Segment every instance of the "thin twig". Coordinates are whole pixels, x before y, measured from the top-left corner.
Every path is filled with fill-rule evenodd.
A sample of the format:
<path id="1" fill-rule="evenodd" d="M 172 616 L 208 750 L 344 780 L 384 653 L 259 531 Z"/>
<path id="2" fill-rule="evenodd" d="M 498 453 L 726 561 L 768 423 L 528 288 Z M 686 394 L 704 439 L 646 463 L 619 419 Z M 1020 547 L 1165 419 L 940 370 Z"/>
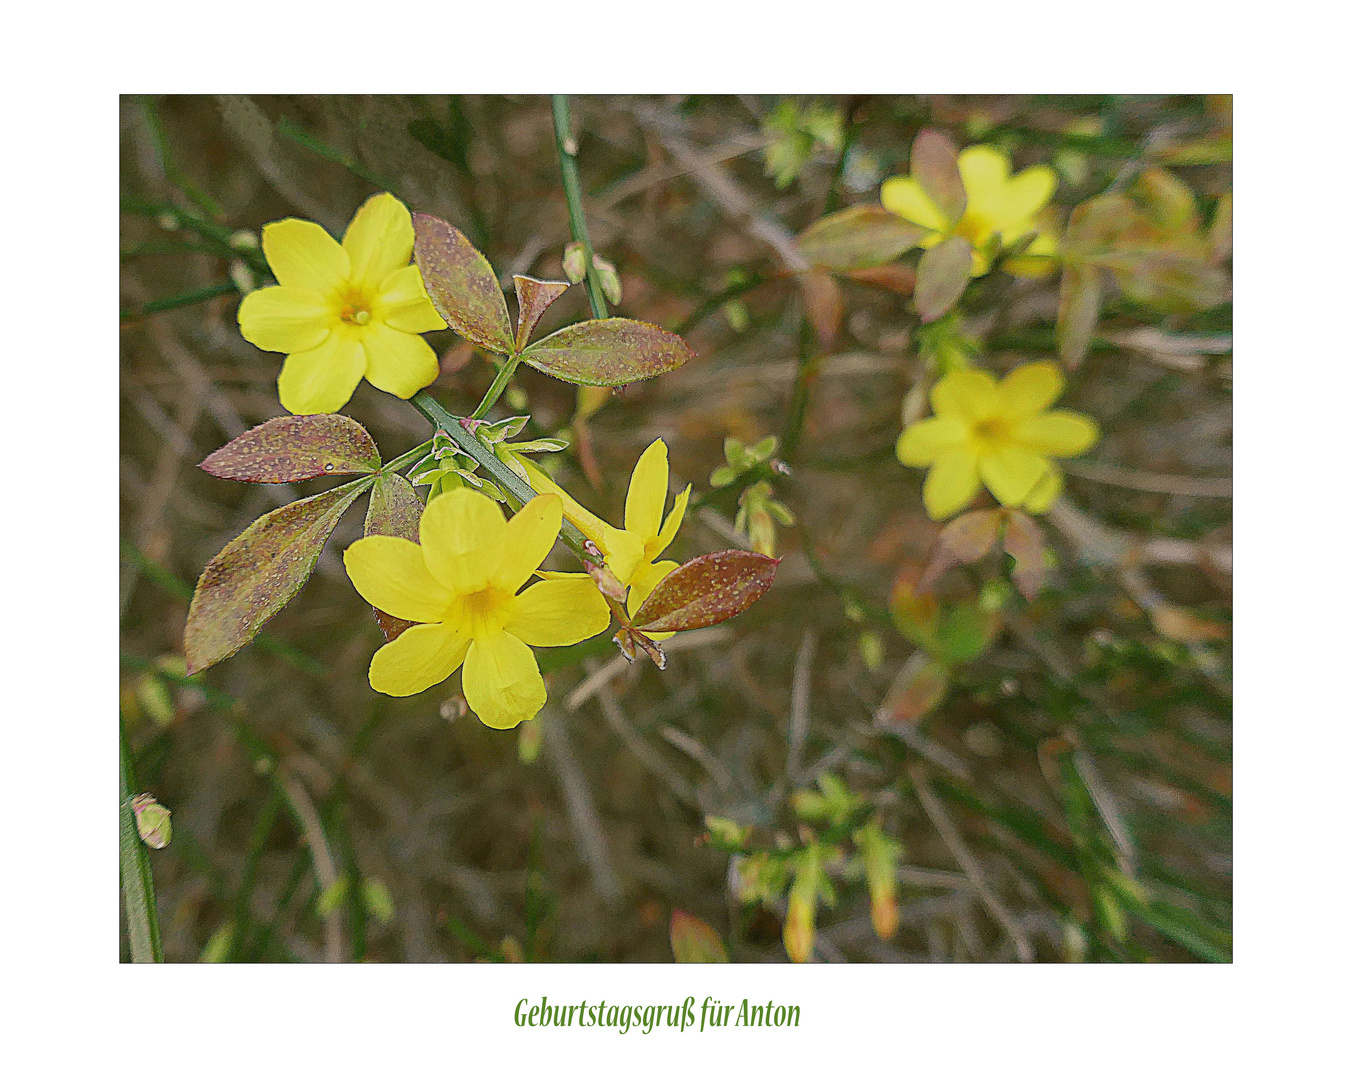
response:
<path id="1" fill-rule="evenodd" d="M 787 782 L 791 788 L 796 788 L 800 782 L 802 767 L 802 757 L 809 719 L 811 671 L 818 639 L 814 628 L 807 626 L 794 668 L 788 730 Z"/>
<path id="2" fill-rule="evenodd" d="M 561 787 L 570 823 L 582 855 L 590 870 L 596 893 L 605 905 L 612 907 L 621 900 L 621 889 L 589 784 L 578 763 L 567 734 L 565 717 L 546 710 L 541 716 L 543 720 L 543 744 L 546 757 Z"/>
<path id="3" fill-rule="evenodd" d="M 311 853 L 313 864 L 322 895 L 335 886 L 338 880 L 338 871 L 326 838 L 318 811 L 306 788 L 296 776 L 282 775 L 279 779 Z M 330 963 L 340 963 L 343 959 L 341 912 L 339 906 L 334 906 L 323 916 L 324 936 L 324 959 Z"/>
<path id="4" fill-rule="evenodd" d="M 1233 494 L 1233 483 L 1231 479 L 1160 474 L 1139 470 L 1122 468 L 1096 462 L 1066 461 L 1063 466 L 1066 472 L 1085 479 L 1138 491 L 1204 498 L 1231 498 Z"/>
<path id="5" fill-rule="evenodd" d="M 1014 943 L 1020 962 L 1033 962 L 1034 951 L 1026 934 L 1013 915 L 992 890 L 981 866 L 961 839 L 960 834 L 929 786 L 921 768 L 913 765 L 908 771 L 921 805 L 991 915 L 1005 930 Z"/>

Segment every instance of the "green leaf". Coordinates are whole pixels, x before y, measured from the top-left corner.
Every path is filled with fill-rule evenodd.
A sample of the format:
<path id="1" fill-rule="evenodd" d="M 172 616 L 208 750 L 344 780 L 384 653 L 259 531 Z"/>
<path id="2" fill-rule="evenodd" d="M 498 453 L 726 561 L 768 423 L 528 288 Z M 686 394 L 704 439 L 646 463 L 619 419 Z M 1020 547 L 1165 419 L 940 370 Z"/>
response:
<path id="1" fill-rule="evenodd" d="M 729 963 L 725 947 L 718 933 L 705 922 L 676 908 L 672 913 L 670 932 L 671 947 L 676 963 Z"/>
<path id="2" fill-rule="evenodd" d="M 570 282 L 544 281 L 516 274 L 513 279 L 519 307 L 515 343 L 517 352 L 524 350 L 537 323 L 545 311 L 569 286 Z"/>
<path id="3" fill-rule="evenodd" d="M 918 133 L 912 146 L 910 162 L 910 174 L 932 201 L 948 222 L 954 224 L 962 217 L 967 204 L 966 192 L 958 168 L 958 150 L 949 137 L 935 129 L 925 128 Z"/>
<path id="4" fill-rule="evenodd" d="M 1071 370 L 1077 367 L 1086 356 L 1096 325 L 1102 297 L 1102 272 L 1097 266 L 1086 263 L 1066 262 L 1062 273 L 1056 335 L 1060 357 L 1065 367 Z"/>
<path id="5" fill-rule="evenodd" d="M 280 610 L 298 592 L 311 573 L 325 542 L 344 512 L 373 481 L 368 477 L 318 495 L 288 504 L 255 521 L 228 545 L 207 565 L 197 583 L 188 615 L 184 641 L 188 675 L 194 674 L 234 654 L 256 636 L 263 624 Z"/>
<path id="6" fill-rule="evenodd" d="M 433 305 L 450 326 L 462 337 L 497 353 L 510 354 L 513 350 L 509 316 L 504 296 L 490 264 L 459 230 L 441 219 L 421 213 L 413 215 L 415 234 L 414 257 Z"/>
<path id="7" fill-rule="evenodd" d="M 985 612 L 976 602 L 964 601 L 955 605 L 942 619 L 938 632 L 938 651 L 942 660 L 951 666 L 973 659 L 984 651 L 990 645 L 1001 626 L 1001 620 L 996 612 Z"/>
<path id="8" fill-rule="evenodd" d="M 729 550 L 700 556 L 675 569 L 660 582 L 642 605 L 632 620 L 634 627 L 647 633 L 689 630 L 714 625 L 739 614 L 765 594 L 771 585 L 780 560 L 744 550 Z"/>
<path id="9" fill-rule="evenodd" d="M 532 366 L 564 381 L 584 385 L 617 386 L 653 377 L 678 368 L 695 355 L 680 336 L 650 324 L 626 318 L 609 318 L 582 322 L 564 328 L 530 345 L 522 354 L 523 359 Z"/>
<path id="10" fill-rule="evenodd" d="M 364 536 L 380 535 L 401 537 L 415 543 L 419 542 L 419 528 L 423 505 L 408 480 L 397 474 L 380 475 L 372 488 L 364 528 Z M 392 641 L 413 624 L 371 607 L 386 642 Z"/>
<path id="11" fill-rule="evenodd" d="M 1223 302 L 1229 296 L 1228 277 L 1224 270 L 1184 253 L 1160 250 L 1131 252 L 1119 252 L 1102 258 L 1100 262 L 1114 273 L 1122 291 L 1131 300 L 1165 313 L 1184 313 L 1205 311 Z"/>
<path id="12" fill-rule="evenodd" d="M 798 238 L 798 249 L 812 266 L 835 272 L 845 272 L 873 268 L 892 261 L 916 246 L 928 231 L 905 221 L 878 205 L 858 205 L 823 217 L 807 228 Z"/>
<path id="13" fill-rule="evenodd" d="M 972 248 L 964 238 L 952 237 L 925 251 L 919 262 L 914 294 L 915 307 L 924 323 L 932 322 L 948 312 L 960 298 L 968 283 L 973 262 Z"/>
<path id="14" fill-rule="evenodd" d="M 379 452 L 372 438 L 362 425 L 340 413 L 276 417 L 244 433 L 209 455 L 199 466 L 215 477 L 257 483 L 286 483 L 330 475 L 366 474 L 379 470 L 381 463 Z"/>

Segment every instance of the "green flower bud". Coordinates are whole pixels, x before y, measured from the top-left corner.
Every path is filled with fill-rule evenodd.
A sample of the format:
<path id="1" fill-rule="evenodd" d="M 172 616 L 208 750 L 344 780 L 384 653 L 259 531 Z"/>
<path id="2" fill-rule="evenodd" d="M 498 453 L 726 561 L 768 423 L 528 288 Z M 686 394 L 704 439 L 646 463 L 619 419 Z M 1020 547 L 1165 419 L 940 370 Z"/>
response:
<path id="1" fill-rule="evenodd" d="M 138 834 L 146 845 L 154 849 L 161 849 L 167 846 L 171 838 L 171 811 L 157 802 L 151 794 L 145 793 L 132 797 L 131 806 L 135 818 Z"/>

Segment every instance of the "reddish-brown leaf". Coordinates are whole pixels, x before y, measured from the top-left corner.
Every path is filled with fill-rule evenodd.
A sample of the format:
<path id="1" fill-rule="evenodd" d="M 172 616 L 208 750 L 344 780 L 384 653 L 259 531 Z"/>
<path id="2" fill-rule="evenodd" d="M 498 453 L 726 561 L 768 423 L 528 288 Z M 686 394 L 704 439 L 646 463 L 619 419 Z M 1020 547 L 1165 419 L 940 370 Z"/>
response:
<path id="1" fill-rule="evenodd" d="M 459 230 L 441 219 L 421 213 L 413 215 L 415 234 L 414 256 L 433 306 L 452 328 L 461 336 L 497 353 L 512 353 L 512 337 L 507 306 L 496 276 L 487 260 Z"/>
<path id="2" fill-rule="evenodd" d="M 916 592 L 928 592 L 945 571 L 956 565 L 972 563 L 984 557 L 992 548 L 997 537 L 1001 513 L 998 509 L 965 512 L 945 526 L 940 534 L 932 560 L 919 582 Z"/>
<path id="3" fill-rule="evenodd" d="M 909 172 L 950 224 L 957 222 L 965 211 L 966 193 L 958 168 L 958 150 L 948 136 L 937 130 L 926 128 L 918 133 L 912 146 Z"/>
<path id="4" fill-rule="evenodd" d="M 513 279 L 518 303 L 517 327 L 515 345 L 518 352 L 524 350 L 535 327 L 545 311 L 569 286 L 569 282 L 544 281 L 516 274 Z"/>
<path id="5" fill-rule="evenodd" d="M 924 323 L 932 322 L 950 310 L 962 295 L 969 281 L 973 258 L 971 246 L 964 238 L 952 237 L 925 251 L 919 262 L 914 297 L 915 307 Z"/>
<path id="6" fill-rule="evenodd" d="M 400 537 L 417 543 L 419 539 L 419 526 L 423 505 L 409 482 L 401 476 L 394 473 L 379 476 L 372 488 L 364 528 L 364 536 L 381 535 Z M 413 624 L 372 607 L 377 622 L 387 642 L 393 640 Z"/>
<path id="7" fill-rule="evenodd" d="M 911 296 L 914 292 L 917 279 L 915 269 L 902 263 L 890 263 L 885 265 L 851 270 L 846 273 L 850 279 L 882 288 L 903 296 Z"/>
<path id="8" fill-rule="evenodd" d="M 1135 302 L 1165 313 L 1185 313 L 1207 311 L 1231 296 L 1227 273 L 1220 267 L 1183 252 L 1153 250 L 1133 252 L 1119 252 L 1102 258 L 1100 262 L 1114 273 L 1123 293 Z"/>
<path id="9" fill-rule="evenodd" d="M 827 351 L 832 348 L 837 337 L 844 313 L 844 302 L 841 288 L 830 274 L 819 272 L 809 272 L 798 276 L 798 282 L 802 291 L 806 314 L 821 348 Z"/>
<path id="10" fill-rule="evenodd" d="M 380 468 L 381 459 L 373 439 L 359 423 L 338 413 L 278 417 L 251 429 L 209 455 L 199 466 L 215 477 L 258 483 L 286 483 L 330 475 L 368 474 Z"/>
<path id="11" fill-rule="evenodd" d="M 1013 583 L 1027 600 L 1033 599 L 1044 585 L 1046 576 L 1046 546 L 1043 532 L 1031 517 L 1019 510 L 1008 510 L 1003 542 L 1005 551 L 1015 559 L 1012 574 Z"/>
<path id="12" fill-rule="evenodd" d="M 672 913 L 670 925 L 670 942 L 675 961 L 679 963 L 728 963 L 728 956 L 720 935 L 705 922 L 676 908 Z"/>
<path id="13" fill-rule="evenodd" d="M 890 262 L 916 246 L 926 233 L 924 229 L 909 223 L 879 206 L 865 204 L 839 211 L 817 220 L 798 237 L 798 249 L 813 267 L 836 272 L 846 272 L 876 267 Z"/>
<path id="14" fill-rule="evenodd" d="M 1088 263 L 1066 262 L 1062 273 L 1056 334 L 1061 361 L 1070 370 L 1076 368 L 1086 356 L 1096 326 L 1102 295 L 1102 270 Z"/>
<path id="15" fill-rule="evenodd" d="M 299 590 L 309 576 L 322 549 L 341 516 L 372 481 L 367 478 L 282 507 L 258 519 L 233 540 L 207 565 L 198 581 L 189 610 L 184 642 L 188 674 L 196 673 L 234 654 L 254 637 L 266 621 L 278 612 Z"/>
<path id="16" fill-rule="evenodd" d="M 878 712 L 878 719 L 905 725 L 914 725 L 941 702 L 949 686 L 949 677 L 943 665 L 920 650 L 914 653 L 896 675 Z"/>
<path id="17" fill-rule="evenodd" d="M 729 550 L 700 556 L 674 570 L 659 583 L 633 617 L 633 626 L 648 633 L 690 630 L 713 625 L 739 614 L 764 595 L 772 583 L 780 560 L 744 550 Z"/>
<path id="18" fill-rule="evenodd" d="M 679 335 L 647 323 L 625 318 L 584 321 L 564 328 L 530 345 L 521 355 L 527 363 L 561 380 L 582 385 L 617 386 L 653 377 L 678 368 L 693 357 L 694 353 Z"/>

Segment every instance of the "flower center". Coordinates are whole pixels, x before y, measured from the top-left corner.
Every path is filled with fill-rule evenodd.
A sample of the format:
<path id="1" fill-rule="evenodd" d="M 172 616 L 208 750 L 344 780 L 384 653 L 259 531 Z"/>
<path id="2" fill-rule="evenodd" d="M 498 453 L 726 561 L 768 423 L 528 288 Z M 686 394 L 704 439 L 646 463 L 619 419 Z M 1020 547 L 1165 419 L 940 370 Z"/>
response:
<path id="1" fill-rule="evenodd" d="M 973 427 L 973 436 L 989 450 L 1010 442 L 1011 432 L 1009 424 L 1004 418 L 997 416 L 989 416 L 975 423 Z"/>
<path id="2" fill-rule="evenodd" d="M 475 592 L 464 595 L 461 599 L 464 618 L 470 625 L 472 635 L 477 636 L 497 630 L 506 619 L 512 595 L 503 590 L 492 585 Z"/>
<path id="3" fill-rule="evenodd" d="M 368 302 L 365 297 L 359 294 L 349 294 L 343 301 L 339 314 L 341 320 L 346 324 L 360 327 L 368 324 L 371 317 Z"/>

